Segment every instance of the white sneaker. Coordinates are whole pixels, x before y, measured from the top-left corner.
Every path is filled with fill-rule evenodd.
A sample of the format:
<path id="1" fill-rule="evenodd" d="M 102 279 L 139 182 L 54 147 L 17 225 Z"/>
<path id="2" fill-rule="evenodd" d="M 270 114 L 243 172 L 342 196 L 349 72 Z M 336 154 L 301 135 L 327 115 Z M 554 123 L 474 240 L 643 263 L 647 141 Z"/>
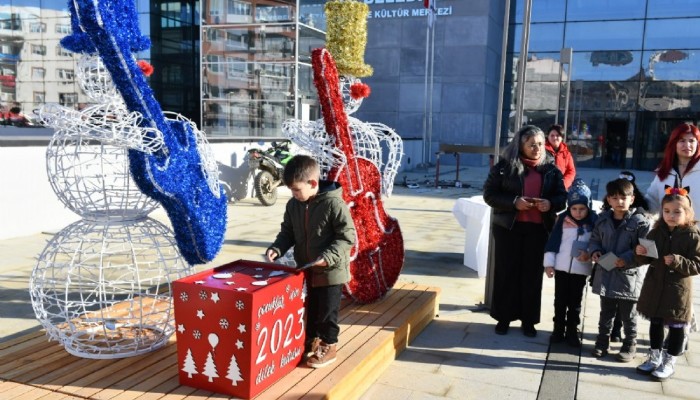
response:
<path id="1" fill-rule="evenodd" d="M 676 361 L 676 357 L 669 355 L 665 350 L 663 353 L 663 358 L 662 362 L 658 368 L 650 374 L 659 381 L 663 381 L 671 377 L 675 373 L 674 366 Z"/>
<path id="2" fill-rule="evenodd" d="M 662 362 L 661 350 L 657 349 L 650 349 L 645 362 L 635 368 L 642 373 L 649 374 L 656 370 L 660 366 Z"/>

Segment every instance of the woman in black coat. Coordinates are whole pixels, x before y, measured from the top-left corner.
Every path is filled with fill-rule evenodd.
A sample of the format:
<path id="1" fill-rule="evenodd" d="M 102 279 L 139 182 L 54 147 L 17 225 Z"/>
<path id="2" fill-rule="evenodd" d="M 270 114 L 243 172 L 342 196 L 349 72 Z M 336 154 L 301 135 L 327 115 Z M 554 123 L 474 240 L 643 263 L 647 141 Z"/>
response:
<path id="1" fill-rule="evenodd" d="M 531 338 L 537 335 L 534 325 L 540 322 L 542 280 L 543 276 L 542 260 L 547 237 L 553 226 L 557 213 L 565 208 L 567 193 L 564 186 L 562 174 L 546 155 L 544 132 L 536 126 L 525 126 L 516 133 L 512 141 L 504 150 L 501 159 L 490 171 L 484 186 L 484 200 L 493 209 L 491 227 L 494 240 L 494 283 L 490 315 L 498 321 L 495 330 L 497 334 L 507 334 L 511 320 L 521 320 L 523 333 Z"/>

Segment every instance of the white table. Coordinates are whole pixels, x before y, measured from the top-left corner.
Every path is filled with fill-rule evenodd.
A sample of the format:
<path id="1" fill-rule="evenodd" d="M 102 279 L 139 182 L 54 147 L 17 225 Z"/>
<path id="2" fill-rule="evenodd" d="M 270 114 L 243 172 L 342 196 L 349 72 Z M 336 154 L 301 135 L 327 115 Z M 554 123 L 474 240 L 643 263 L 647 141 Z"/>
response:
<path id="1" fill-rule="evenodd" d="M 463 262 L 465 266 L 477 271 L 478 277 L 486 277 L 488 258 L 488 247 L 489 237 L 491 208 L 485 203 L 482 196 L 474 196 L 469 198 L 459 198 L 453 208 L 453 214 L 460 224 L 465 230 L 465 246 Z"/>
<path id="2" fill-rule="evenodd" d="M 453 208 L 453 214 L 460 224 L 465 230 L 465 246 L 463 264 L 468 267 L 477 271 L 478 277 L 486 277 L 488 258 L 488 248 L 490 224 L 491 209 L 484 201 L 482 196 L 474 196 L 469 198 L 459 198 Z M 593 209 L 599 212 L 603 202 L 597 200 L 593 200 Z"/>

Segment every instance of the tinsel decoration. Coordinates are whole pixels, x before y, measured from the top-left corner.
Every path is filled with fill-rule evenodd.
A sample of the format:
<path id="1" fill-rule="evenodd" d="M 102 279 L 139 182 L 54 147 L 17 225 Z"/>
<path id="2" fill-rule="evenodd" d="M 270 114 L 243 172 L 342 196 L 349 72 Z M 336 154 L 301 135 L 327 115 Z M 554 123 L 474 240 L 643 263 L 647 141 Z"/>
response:
<path id="1" fill-rule="evenodd" d="M 391 128 L 384 124 L 372 122 L 365 122 L 351 116 L 362 105 L 362 98 L 354 99 L 350 96 L 351 87 L 362 82 L 357 78 L 340 76 L 340 81 L 344 110 L 347 115 L 355 155 L 368 160 L 374 164 L 381 173 L 382 179 L 382 196 L 391 196 L 394 185 L 394 181 L 400 167 L 403 154 L 403 142 L 400 136 Z M 327 134 L 323 120 L 309 121 L 304 121 L 296 119 L 288 119 L 282 123 L 282 132 L 301 149 L 316 159 L 320 166 L 322 178 L 327 179 L 329 171 L 335 166 L 339 168 L 345 163 L 344 154 L 336 148 L 334 138 Z"/>
<path id="2" fill-rule="evenodd" d="M 128 109 L 143 115 L 142 126 L 156 128 L 163 136 L 164 145 L 161 151 L 149 154 L 134 150 L 129 150 L 129 165 L 133 178 L 142 191 L 162 204 L 171 220 L 178 246 L 183 256 L 190 264 L 199 264 L 211 261 L 221 249 L 226 229 L 227 200 L 218 181 L 218 169 L 206 140 L 191 121 L 181 118 L 173 120 L 166 118 L 132 52 L 146 49 L 151 44 L 141 33 L 138 27 L 138 17 L 133 0 L 74 0 L 69 3 L 73 33 L 62 40 L 62 45 L 74 52 L 91 54 L 97 52 L 108 70 Z"/>
<path id="3" fill-rule="evenodd" d="M 374 74 L 371 66 L 364 63 L 364 56 L 367 39 L 367 16 L 369 9 L 367 4 L 352 0 L 331 0 L 324 5 L 327 23 L 326 40 L 328 51 L 333 55 L 340 75 L 348 75 L 356 77 L 366 77 Z"/>
<path id="4" fill-rule="evenodd" d="M 397 280 L 403 265 L 404 257 L 404 245 L 399 223 L 385 212 L 381 198 L 381 178 L 377 166 L 368 160 L 356 156 L 344 107 L 338 72 L 332 56 L 326 49 L 315 49 L 312 53 L 312 65 L 314 73 L 314 84 L 317 89 L 326 131 L 333 140 L 337 149 L 344 154 L 344 162 L 336 164 L 329 172 L 329 178 L 337 181 L 343 188 L 343 197 L 349 208 L 358 233 L 356 243 L 351 252 L 350 274 L 352 279 L 345 286 L 345 294 L 358 302 L 367 303 L 375 301 L 383 297 Z"/>
<path id="5" fill-rule="evenodd" d="M 369 86 L 369 85 L 362 83 L 354 83 L 350 88 L 350 96 L 354 99 L 366 98 L 371 94 L 371 90 Z"/>

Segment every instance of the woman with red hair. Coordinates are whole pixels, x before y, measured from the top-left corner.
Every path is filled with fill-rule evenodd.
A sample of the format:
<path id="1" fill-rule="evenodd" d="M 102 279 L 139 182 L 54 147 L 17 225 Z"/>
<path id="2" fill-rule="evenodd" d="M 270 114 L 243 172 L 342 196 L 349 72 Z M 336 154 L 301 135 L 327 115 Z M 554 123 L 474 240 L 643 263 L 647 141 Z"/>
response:
<path id="1" fill-rule="evenodd" d="M 698 152 L 698 144 L 700 140 L 700 130 L 695 125 L 688 123 L 682 123 L 672 131 L 664 152 L 664 156 L 659 166 L 655 172 L 656 176 L 650 185 L 645 196 L 649 206 L 649 211 L 655 214 L 660 213 L 660 205 L 665 193 L 665 186 L 690 188 L 689 196 L 691 200 L 691 204 L 696 213 L 700 212 L 700 168 L 697 164 L 700 159 L 700 152 Z"/>
<path id="2" fill-rule="evenodd" d="M 660 214 L 661 202 L 665 195 L 665 186 L 691 189 L 687 193 L 696 216 L 700 215 L 700 166 L 698 162 L 700 158 L 698 147 L 700 140 L 700 131 L 697 126 L 689 123 L 682 123 L 672 131 L 664 152 L 664 156 L 659 166 L 655 172 L 656 174 L 645 195 L 650 211 L 655 214 Z M 688 332 L 694 332 L 698 330 L 695 314 L 691 309 L 692 319 L 689 327 L 686 327 L 686 331 L 683 348 L 687 350 Z"/>

